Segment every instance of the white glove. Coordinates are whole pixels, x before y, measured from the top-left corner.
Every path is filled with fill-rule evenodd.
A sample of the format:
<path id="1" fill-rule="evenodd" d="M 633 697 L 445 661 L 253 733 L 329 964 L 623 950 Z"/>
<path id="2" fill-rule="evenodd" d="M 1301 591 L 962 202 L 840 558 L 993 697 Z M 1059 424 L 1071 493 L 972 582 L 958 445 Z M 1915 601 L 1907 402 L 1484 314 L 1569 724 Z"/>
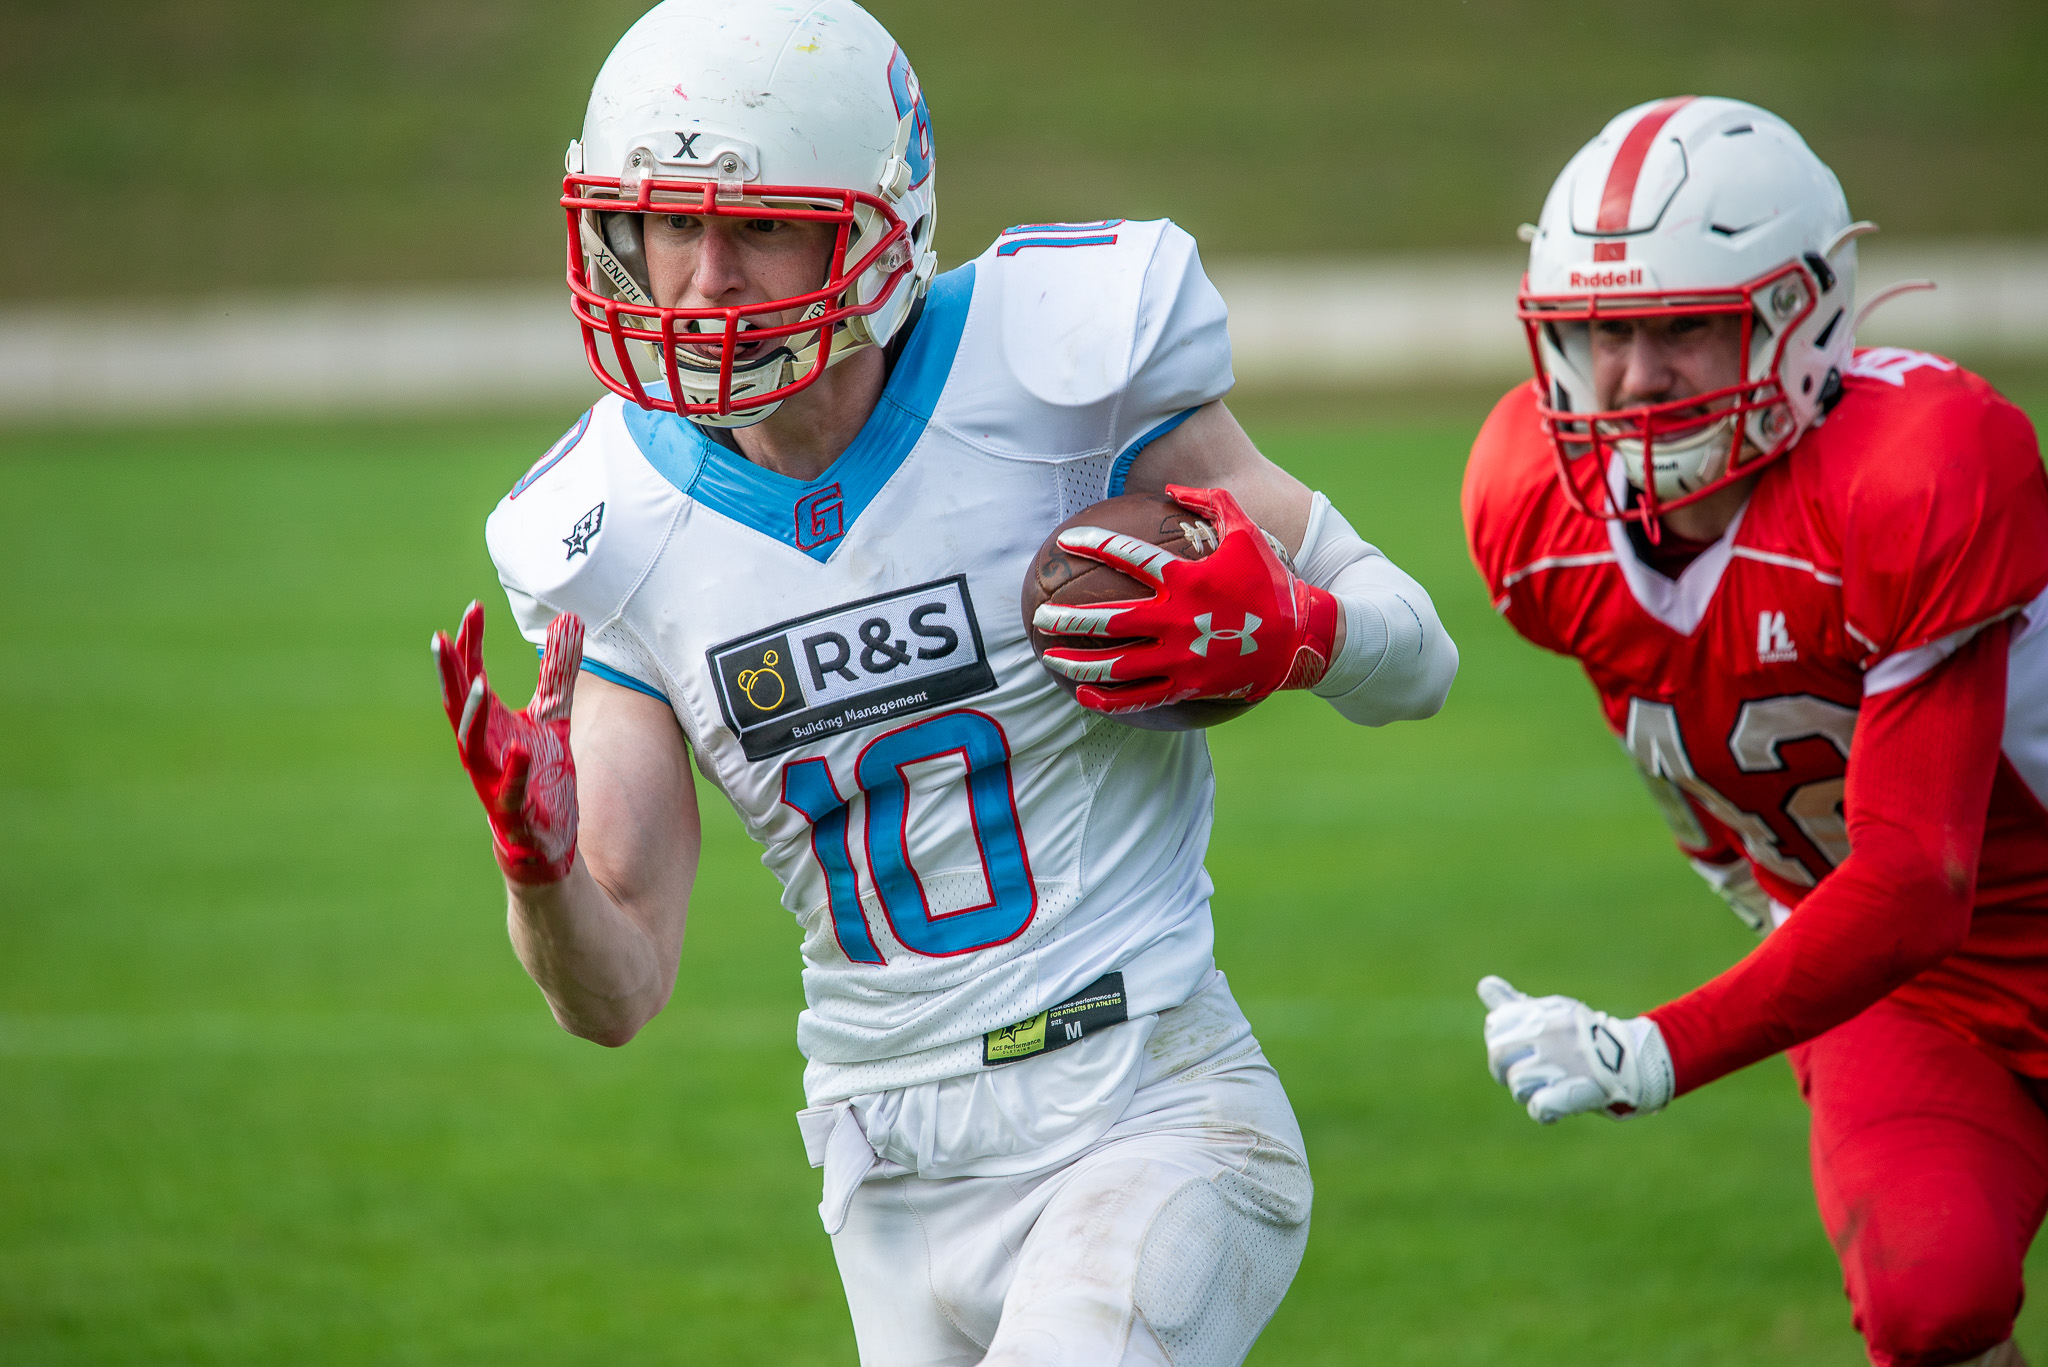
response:
<path id="1" fill-rule="evenodd" d="M 1530 998 L 1499 977 L 1490 975 L 1478 983 L 1478 996 L 1489 1009 L 1484 1028 L 1490 1072 L 1539 1123 L 1550 1124 L 1565 1116 L 1601 1109 L 1616 1120 L 1659 1110 L 1670 1101 L 1675 1085 L 1674 1067 L 1658 1026 L 1648 1017 L 1617 1019 L 1564 995 Z"/>

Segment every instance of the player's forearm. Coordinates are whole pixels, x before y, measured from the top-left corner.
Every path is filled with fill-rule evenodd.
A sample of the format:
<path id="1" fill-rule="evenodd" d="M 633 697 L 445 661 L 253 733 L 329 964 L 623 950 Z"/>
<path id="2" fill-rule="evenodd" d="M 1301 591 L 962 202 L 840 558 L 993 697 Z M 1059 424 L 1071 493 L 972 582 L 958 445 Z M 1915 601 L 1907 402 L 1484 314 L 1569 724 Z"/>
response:
<path id="1" fill-rule="evenodd" d="M 1678 1093 L 1689 1091 L 1814 1037 L 1850 1019 L 1961 946 L 1971 923 L 1970 887 L 1958 891 L 1936 858 L 1920 854 L 1887 860 L 1865 859 L 1853 854 L 1785 923 L 1739 965 L 1692 992 L 1651 1012 L 1672 1055 Z"/>
<path id="2" fill-rule="evenodd" d="M 566 879 L 538 886 L 508 883 L 508 928 L 515 952 L 548 1001 L 558 1022 L 573 1034 L 612 1047 L 626 1043 L 665 1006 L 674 984 L 678 958 L 647 925 L 650 920 L 673 920 L 679 933 L 687 905 L 664 908 L 654 916 L 630 914 L 593 876 L 580 856 Z"/>
<path id="3" fill-rule="evenodd" d="M 1999 623 L 1922 681 L 1866 703 L 1851 754 L 1845 799 L 1852 853 L 1763 944 L 1727 973 L 1652 1013 L 1672 1053 L 1679 1091 L 1689 1090 L 1841 1024 L 1960 947 L 1970 931 L 1977 860 L 1999 754 L 2005 695 L 2006 627 Z"/>
<path id="4" fill-rule="evenodd" d="M 1457 671 L 1458 650 L 1439 620 L 1429 596 L 1419 583 L 1358 536 L 1338 511 L 1318 494 L 1298 561 L 1303 579 L 1332 593 L 1343 609 L 1344 630 L 1329 672 L 1314 690 L 1349 720 L 1369 726 L 1432 716 L 1441 709 Z"/>

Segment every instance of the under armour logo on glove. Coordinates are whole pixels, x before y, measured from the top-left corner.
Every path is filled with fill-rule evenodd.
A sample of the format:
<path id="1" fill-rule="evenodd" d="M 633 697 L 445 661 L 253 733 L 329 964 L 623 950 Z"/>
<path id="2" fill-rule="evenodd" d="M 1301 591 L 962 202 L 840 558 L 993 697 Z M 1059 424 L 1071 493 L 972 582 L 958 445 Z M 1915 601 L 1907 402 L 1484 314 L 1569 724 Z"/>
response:
<path id="1" fill-rule="evenodd" d="M 1045 634 L 1115 639 L 1123 644 L 1097 649 L 1055 647 L 1042 652 L 1044 665 L 1078 684 L 1076 699 L 1091 710 L 1114 714 L 1201 699 L 1239 699 L 1255 702 L 1281 689 L 1312 688 L 1327 672 L 1340 615 L 1334 596 L 1295 577 L 1275 546 L 1227 491 L 1168 485 L 1165 494 L 1213 524 L 1219 542 L 1213 553 L 1194 561 L 1128 536 L 1085 525 L 1062 532 L 1057 544 L 1068 552 L 1115 568 L 1156 589 L 1151 598 L 1077 606 L 1047 602 L 1035 609 L 1032 625 Z"/>
<path id="2" fill-rule="evenodd" d="M 1189 648 L 1195 654 L 1207 657 L 1210 642 L 1217 640 L 1234 641 L 1238 643 L 1240 655 L 1249 655 L 1258 649 L 1254 634 L 1263 621 L 1257 615 L 1247 614 L 1243 626 L 1236 629 L 1212 629 L 1213 613 L 1201 613 L 1192 619 L 1199 633 Z"/>
<path id="3" fill-rule="evenodd" d="M 569 743 L 570 707 L 583 649 L 583 625 L 575 614 L 559 614 L 549 626 L 533 700 L 519 713 L 507 709 L 487 684 L 482 661 L 483 610 L 474 602 L 469 605 L 453 643 L 443 631 L 431 640 L 441 682 L 443 706 L 456 733 L 459 757 L 485 807 L 493 834 L 495 855 L 507 878 L 521 884 L 549 883 L 566 877 L 574 861 L 578 826 L 574 765 Z"/>

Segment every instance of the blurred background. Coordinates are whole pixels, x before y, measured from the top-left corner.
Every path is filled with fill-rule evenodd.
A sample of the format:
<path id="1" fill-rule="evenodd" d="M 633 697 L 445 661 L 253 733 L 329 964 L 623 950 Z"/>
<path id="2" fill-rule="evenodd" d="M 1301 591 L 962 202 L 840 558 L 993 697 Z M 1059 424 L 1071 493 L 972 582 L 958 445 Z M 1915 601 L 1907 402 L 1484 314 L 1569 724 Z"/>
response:
<path id="1" fill-rule="evenodd" d="M 1024 13 L 986 5 L 903 0 L 877 7 L 916 61 L 937 120 L 943 199 L 938 242 L 946 265 L 973 258 L 1002 226 L 1035 219 L 1172 216 L 1197 235 L 1237 318 L 1240 375 L 1248 382 L 1344 388 L 1513 377 L 1526 351 L 1501 312 L 1519 274 L 1515 225 L 1533 217 L 1563 160 L 1623 106 L 1688 90 L 1754 99 L 1790 119 L 1841 175 L 1855 212 L 1885 229 L 1863 246 L 1869 286 L 1934 275 L 1945 290 L 1888 305 L 1865 335 L 1945 348 L 1980 364 L 2048 356 L 2048 178 L 2037 172 L 2048 134 L 2041 65 L 2048 11 L 2026 2 L 1676 6 L 1511 4 L 1121 3 L 1051 0 Z M 594 71 L 641 1 L 419 0 L 284 6 L 265 0 L 97 0 L 63 7 L 6 0 L 0 85 L 0 414 L 336 410 L 577 396 L 589 389 L 560 298 L 561 222 L 547 210 Z"/>
<path id="2" fill-rule="evenodd" d="M 798 1137 L 797 938 L 738 827 L 707 789 L 707 852 L 675 1003 L 630 1048 L 610 1053 L 561 1035 L 506 948 L 496 871 L 437 709 L 425 638 L 475 595 L 494 616 L 493 677 L 516 703 L 532 681 L 480 542 L 491 503 L 591 399 L 560 286 L 559 165 L 597 66 L 641 4 L 466 0 L 0 4 L 0 489 L 12 647 L 0 665 L 0 1211 L 0 1361 L 31 1363 L 849 1363 L 852 1340 Z M 1032 7 L 876 0 L 924 82 L 938 136 L 941 257 L 954 265 L 1015 221 L 1170 215 L 1195 233 L 1232 309 L 1246 426 L 1431 587 L 1466 661 L 1447 713 L 1425 726 L 1354 732 L 1295 697 L 1216 733 L 1219 956 L 1297 1101 L 1318 1173 L 1316 1230 L 1302 1275 L 1255 1363 L 1842 1363 L 1862 1360 L 1806 1188 L 1803 1113 L 1782 1063 L 1763 1064 L 1642 1125 L 1533 1128 L 1484 1078 L 1471 982 L 1487 970 L 1633 1012 L 1731 963 L 1749 942 L 1677 857 L 1573 668 L 1510 638 L 1465 562 L 1455 500 L 1465 450 L 1494 397 L 1524 374 L 1514 236 L 1568 156 L 1623 106 L 1680 91 L 1749 97 L 1792 120 L 1884 233 L 1864 248 L 1867 282 L 1933 275 L 1945 289 L 1887 306 L 1865 339 L 1936 347 L 1985 373 L 2039 418 L 2048 408 L 2048 8 L 2021 0 L 1693 5 L 1048 0 Z"/>

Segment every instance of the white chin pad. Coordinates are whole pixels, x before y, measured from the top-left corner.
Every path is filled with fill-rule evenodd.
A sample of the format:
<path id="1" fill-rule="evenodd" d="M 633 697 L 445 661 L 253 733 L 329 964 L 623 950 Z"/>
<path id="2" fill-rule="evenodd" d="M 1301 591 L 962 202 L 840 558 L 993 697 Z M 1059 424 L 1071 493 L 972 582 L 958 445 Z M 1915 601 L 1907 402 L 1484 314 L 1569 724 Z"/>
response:
<path id="1" fill-rule="evenodd" d="M 1659 497 L 1672 497 L 1698 489 L 1724 472 L 1735 421 L 1731 412 L 1683 436 L 1654 441 L 1653 458 Z M 1640 490 L 1643 476 L 1643 442 L 1636 438 L 1614 438 L 1611 448 L 1621 457 L 1628 482 Z"/>

